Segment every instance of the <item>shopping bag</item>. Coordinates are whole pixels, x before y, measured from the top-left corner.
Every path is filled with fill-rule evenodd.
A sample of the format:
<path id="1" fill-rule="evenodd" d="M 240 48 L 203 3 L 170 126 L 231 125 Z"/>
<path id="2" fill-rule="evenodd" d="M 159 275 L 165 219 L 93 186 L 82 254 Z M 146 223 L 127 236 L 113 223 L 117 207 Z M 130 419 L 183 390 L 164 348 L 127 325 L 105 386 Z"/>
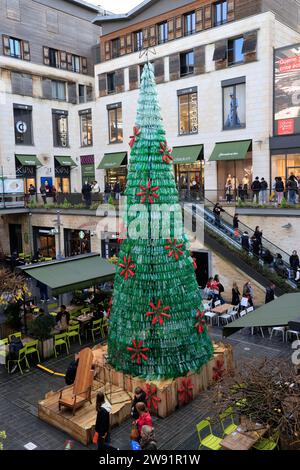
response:
<path id="1" fill-rule="evenodd" d="M 248 307 L 248 298 L 246 297 L 242 297 L 241 302 L 240 301 L 241 306 L 246 307 Z"/>
<path id="2" fill-rule="evenodd" d="M 93 438 L 92 440 L 93 444 L 97 444 L 98 443 L 98 439 L 99 435 L 98 432 L 94 432 Z"/>
<path id="3" fill-rule="evenodd" d="M 275 199 L 275 192 L 273 191 L 270 196 L 269 199 L 270 203 L 271 202 Z"/>
<path id="4" fill-rule="evenodd" d="M 238 238 L 239 236 L 239 231 L 236 227 L 236 229 L 234 229 L 234 237 Z"/>
<path id="5" fill-rule="evenodd" d="M 130 439 L 133 441 L 136 441 L 139 436 L 138 428 L 137 428 L 136 424 L 133 424 L 132 427 L 130 435 Z"/>

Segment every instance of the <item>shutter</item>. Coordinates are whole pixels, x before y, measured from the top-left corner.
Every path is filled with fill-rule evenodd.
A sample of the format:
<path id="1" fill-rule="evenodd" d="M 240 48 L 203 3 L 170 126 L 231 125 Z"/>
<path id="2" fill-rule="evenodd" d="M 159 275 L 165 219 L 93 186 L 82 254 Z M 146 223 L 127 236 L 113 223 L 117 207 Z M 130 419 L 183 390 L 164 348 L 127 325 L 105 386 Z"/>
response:
<path id="1" fill-rule="evenodd" d="M 206 5 L 204 8 L 204 28 L 207 29 L 212 27 L 212 5 Z"/>
<path id="2" fill-rule="evenodd" d="M 93 87 L 91 86 L 86 86 L 86 94 L 87 102 L 93 101 Z"/>
<path id="3" fill-rule="evenodd" d="M 195 48 L 194 49 L 194 74 L 196 74 L 196 75 L 205 73 L 205 46 L 200 46 Z"/>
<path id="4" fill-rule="evenodd" d="M 11 55 L 10 48 L 9 36 L 5 35 L 2 35 L 3 47 L 3 51 L 4 55 L 9 56 Z"/>
<path id="5" fill-rule="evenodd" d="M 60 68 L 64 70 L 68 69 L 67 68 L 67 53 L 64 51 L 60 51 Z"/>
<path id="6" fill-rule="evenodd" d="M 106 74 L 102 74 L 98 76 L 99 94 L 100 97 L 106 96 L 107 94 L 107 79 Z"/>
<path id="7" fill-rule="evenodd" d="M 132 52 L 132 38 L 131 34 L 127 34 L 126 37 L 126 54 L 128 54 Z"/>
<path id="8" fill-rule="evenodd" d="M 23 60 L 30 61 L 30 46 L 28 41 L 22 41 L 22 45 L 23 55 L 22 54 Z"/>
<path id="9" fill-rule="evenodd" d="M 71 53 L 67 53 L 67 70 L 71 71 L 73 70 L 72 61 L 72 55 Z"/>
<path id="10" fill-rule="evenodd" d="M 81 70 L 83 74 L 87 74 L 88 72 L 87 58 L 85 57 L 81 57 Z"/>
<path id="11" fill-rule="evenodd" d="M 22 74 L 14 72 L 11 72 L 11 79 L 12 93 L 15 94 L 23 94 L 23 83 Z"/>
<path id="12" fill-rule="evenodd" d="M 175 17 L 175 37 L 178 38 L 182 37 L 183 35 L 182 19 L 182 15 L 178 15 L 180 16 Z"/>
<path id="13" fill-rule="evenodd" d="M 143 37 L 143 43 L 142 48 L 146 48 L 149 47 L 149 30 L 148 28 L 144 28 L 142 31 Z"/>
<path id="14" fill-rule="evenodd" d="M 256 58 L 257 38 L 257 31 L 254 31 L 244 34 L 244 41 L 242 51 L 242 53 L 247 55 L 251 54 L 255 54 L 255 58 Z"/>
<path id="15" fill-rule="evenodd" d="M 157 44 L 156 29 L 155 25 L 151 25 L 149 29 L 149 46 L 151 47 L 156 45 Z"/>
<path id="16" fill-rule="evenodd" d="M 115 75 L 115 80 L 116 92 L 119 93 L 123 92 L 124 90 L 124 69 L 118 69 L 120 70 L 116 70 Z"/>
<path id="17" fill-rule="evenodd" d="M 46 78 L 43 78 L 42 81 L 42 86 L 43 98 L 48 99 L 52 99 L 52 89 L 51 80 Z"/>
<path id="18" fill-rule="evenodd" d="M 235 18 L 235 4 L 234 0 L 227 0 L 227 22 L 233 21 Z"/>
<path id="19" fill-rule="evenodd" d="M 200 8 L 195 11 L 196 19 L 196 32 L 202 31 L 203 29 L 203 10 L 204 9 Z"/>
<path id="20" fill-rule="evenodd" d="M 174 20 L 173 18 L 169 20 L 168 21 L 168 39 L 169 41 L 174 39 Z"/>
<path id="21" fill-rule="evenodd" d="M 23 85 L 23 95 L 28 96 L 32 96 L 33 94 L 33 85 L 32 76 L 28 74 L 24 74 L 22 75 Z"/>
<path id="22" fill-rule="evenodd" d="M 214 61 L 221 61 L 226 59 L 227 57 L 227 41 L 226 41 L 223 40 L 216 43 L 215 44 L 215 48 L 213 58 Z"/>
<path id="23" fill-rule="evenodd" d="M 110 60 L 111 58 L 111 46 L 110 41 L 106 41 L 105 44 L 105 61 Z"/>
<path id="24" fill-rule="evenodd" d="M 178 53 L 177 53 L 169 56 L 169 66 L 170 80 L 176 80 L 180 78 L 180 57 Z"/>
<path id="25" fill-rule="evenodd" d="M 165 82 L 164 81 L 164 58 L 161 58 L 154 61 L 154 70 L 156 81 L 157 84 Z"/>
<path id="26" fill-rule="evenodd" d="M 132 90 L 137 89 L 138 87 L 138 65 L 134 65 L 129 67 L 129 89 Z"/>
<path id="27" fill-rule="evenodd" d="M 67 87 L 68 85 L 68 102 L 73 104 L 77 104 L 77 90 L 76 83 L 68 82 Z"/>
<path id="28" fill-rule="evenodd" d="M 44 65 L 45 65 L 49 66 L 50 62 L 49 57 L 49 48 L 44 46 L 43 49 L 43 59 Z"/>
<path id="29" fill-rule="evenodd" d="M 126 38 L 125 36 L 121 36 L 120 39 L 120 54 L 121 56 L 126 54 Z"/>

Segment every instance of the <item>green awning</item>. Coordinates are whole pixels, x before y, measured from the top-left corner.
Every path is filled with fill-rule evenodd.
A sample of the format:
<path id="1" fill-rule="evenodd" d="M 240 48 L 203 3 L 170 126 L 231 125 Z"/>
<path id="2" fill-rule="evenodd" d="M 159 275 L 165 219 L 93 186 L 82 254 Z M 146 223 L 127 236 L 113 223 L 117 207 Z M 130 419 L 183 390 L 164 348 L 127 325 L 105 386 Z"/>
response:
<path id="1" fill-rule="evenodd" d="M 127 163 L 125 162 L 124 162 L 127 156 L 127 152 L 120 152 L 118 153 L 110 153 L 104 154 L 104 156 L 97 169 L 106 169 L 119 168 L 121 165 Z"/>
<path id="2" fill-rule="evenodd" d="M 42 164 L 35 155 L 16 155 L 16 157 L 21 164 L 21 165 L 26 166 L 32 166 L 41 167 L 42 165 Z"/>
<path id="3" fill-rule="evenodd" d="M 221 161 L 236 160 L 240 160 L 245 159 L 247 153 L 252 142 L 251 140 L 244 140 L 246 141 L 225 142 L 216 144 L 212 154 L 208 161 Z"/>
<path id="4" fill-rule="evenodd" d="M 233 322 L 225 326 L 223 330 L 223 335 L 226 337 L 234 333 L 243 328 L 252 327 L 267 327 L 286 326 L 288 322 L 300 317 L 300 293 L 294 293 L 290 294 L 286 294 L 265 305 Z"/>
<path id="5" fill-rule="evenodd" d="M 51 288 L 54 295 L 71 292 L 77 289 L 83 289 L 114 278 L 115 270 L 115 266 L 99 256 L 94 254 L 70 258 L 65 260 L 49 262 L 45 264 L 38 266 L 23 267 L 18 269 Z"/>
<path id="6" fill-rule="evenodd" d="M 203 145 L 201 144 L 199 145 L 198 145 L 174 147 L 171 155 L 172 155 L 174 165 L 175 164 L 188 164 L 193 163 L 200 159 L 203 151 Z"/>
<path id="7" fill-rule="evenodd" d="M 55 156 L 55 160 L 61 165 L 59 166 L 76 167 L 77 165 L 70 156 Z"/>

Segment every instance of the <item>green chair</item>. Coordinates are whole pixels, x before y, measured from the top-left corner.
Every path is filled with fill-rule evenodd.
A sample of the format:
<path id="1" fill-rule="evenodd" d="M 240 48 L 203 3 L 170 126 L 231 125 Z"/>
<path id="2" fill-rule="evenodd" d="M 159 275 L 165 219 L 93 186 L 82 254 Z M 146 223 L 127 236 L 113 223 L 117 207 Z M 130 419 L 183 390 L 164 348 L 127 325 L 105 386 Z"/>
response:
<path id="1" fill-rule="evenodd" d="M 57 346 L 59 346 L 61 350 L 61 345 L 62 346 L 65 346 L 66 348 L 67 353 L 69 353 L 68 342 L 67 333 L 62 333 L 54 335 L 54 351 L 56 359 L 57 357 Z"/>
<path id="2" fill-rule="evenodd" d="M 49 316 L 50 315 L 55 318 L 57 316 L 57 312 L 49 312 Z"/>
<path id="3" fill-rule="evenodd" d="M 29 364 L 26 355 L 26 347 L 25 347 L 21 349 L 20 348 L 18 355 L 18 359 L 9 359 L 8 362 L 8 373 L 10 370 L 10 363 L 17 363 L 17 364 L 22 375 L 23 375 L 23 371 L 21 366 L 21 362 L 25 360 L 25 363 L 28 369 L 29 369 Z"/>
<path id="4" fill-rule="evenodd" d="M 48 311 L 56 309 L 58 307 L 57 303 L 50 303 L 52 304 L 48 304 Z"/>
<path id="5" fill-rule="evenodd" d="M 224 412 L 219 415 L 220 421 L 222 427 L 223 433 L 223 437 L 230 434 L 236 430 L 238 426 L 235 423 L 233 417 L 233 411 L 232 407 L 228 407 Z M 225 421 L 230 421 L 230 422 L 225 428 Z"/>
<path id="6" fill-rule="evenodd" d="M 201 422 L 196 425 L 196 428 L 198 433 L 199 443 L 200 443 L 198 448 L 199 450 L 203 447 L 205 447 L 211 450 L 218 450 L 222 449 L 220 444 L 222 440 L 222 439 L 216 436 L 212 433 L 212 430 L 210 422 L 210 418 L 208 418 L 201 421 Z M 205 436 L 207 437 L 202 438 L 202 433 L 205 429 L 209 431 L 209 434 Z"/>
<path id="7" fill-rule="evenodd" d="M 53 261 L 53 258 L 51 257 L 45 257 L 44 260 L 46 262 Z"/>
<path id="8" fill-rule="evenodd" d="M 4 358 L 4 364 L 6 368 L 7 349 L 6 347 L 7 347 L 9 343 L 8 338 L 5 338 L 0 340 L 0 363 L 2 363 L 3 359 L 1 361 L 1 358 Z"/>
<path id="9" fill-rule="evenodd" d="M 29 356 L 30 356 L 35 353 L 37 354 L 38 359 L 39 363 L 41 362 L 40 359 L 40 357 L 38 349 L 38 340 L 33 340 L 25 345 L 25 353 L 26 357 Z"/>
<path id="10" fill-rule="evenodd" d="M 70 347 L 70 338 L 78 336 L 80 345 L 81 345 L 80 330 L 80 326 L 78 322 L 77 323 L 77 324 L 70 326 L 69 326 L 66 335 L 67 333 L 67 339 L 69 347 Z"/>
<path id="11" fill-rule="evenodd" d="M 103 337 L 107 336 L 105 334 L 105 328 L 106 330 L 108 329 L 109 321 L 107 317 L 105 317 L 102 319 L 101 328 L 101 333 L 102 337 Z"/>
<path id="12" fill-rule="evenodd" d="M 8 339 L 10 343 L 13 336 L 17 337 L 21 339 L 22 335 L 22 333 L 20 332 L 15 332 L 17 333 L 13 333 L 9 335 L 8 334 Z"/>
<path id="13" fill-rule="evenodd" d="M 85 307 L 87 308 L 82 308 L 80 314 L 84 314 L 82 315 L 89 313 L 90 313 L 91 309 L 90 307 Z"/>
<path id="14" fill-rule="evenodd" d="M 99 331 L 102 336 L 103 327 L 102 329 L 102 319 L 98 319 L 100 320 L 94 320 L 92 323 L 91 334 L 92 334 L 93 342 L 95 342 L 95 339 L 94 334 L 98 332 Z"/>
<path id="15" fill-rule="evenodd" d="M 272 437 L 268 438 L 263 438 L 258 441 L 253 447 L 254 448 L 257 450 L 273 450 L 277 448 L 278 450 L 278 446 L 279 436 L 280 436 L 279 432 L 276 432 Z"/>

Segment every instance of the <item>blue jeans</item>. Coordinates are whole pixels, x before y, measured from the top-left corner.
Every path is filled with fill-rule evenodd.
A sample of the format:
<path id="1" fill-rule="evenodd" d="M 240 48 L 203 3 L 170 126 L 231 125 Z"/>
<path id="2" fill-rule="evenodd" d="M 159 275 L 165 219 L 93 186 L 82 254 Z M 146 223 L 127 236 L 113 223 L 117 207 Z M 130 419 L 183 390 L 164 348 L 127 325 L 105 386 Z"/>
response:
<path id="1" fill-rule="evenodd" d="M 268 191 L 266 190 L 261 190 L 260 193 L 260 199 L 262 204 L 267 204 L 267 199 Z"/>
<path id="2" fill-rule="evenodd" d="M 294 190 L 288 190 L 288 198 L 290 203 L 295 204 L 296 202 L 296 191 Z"/>

